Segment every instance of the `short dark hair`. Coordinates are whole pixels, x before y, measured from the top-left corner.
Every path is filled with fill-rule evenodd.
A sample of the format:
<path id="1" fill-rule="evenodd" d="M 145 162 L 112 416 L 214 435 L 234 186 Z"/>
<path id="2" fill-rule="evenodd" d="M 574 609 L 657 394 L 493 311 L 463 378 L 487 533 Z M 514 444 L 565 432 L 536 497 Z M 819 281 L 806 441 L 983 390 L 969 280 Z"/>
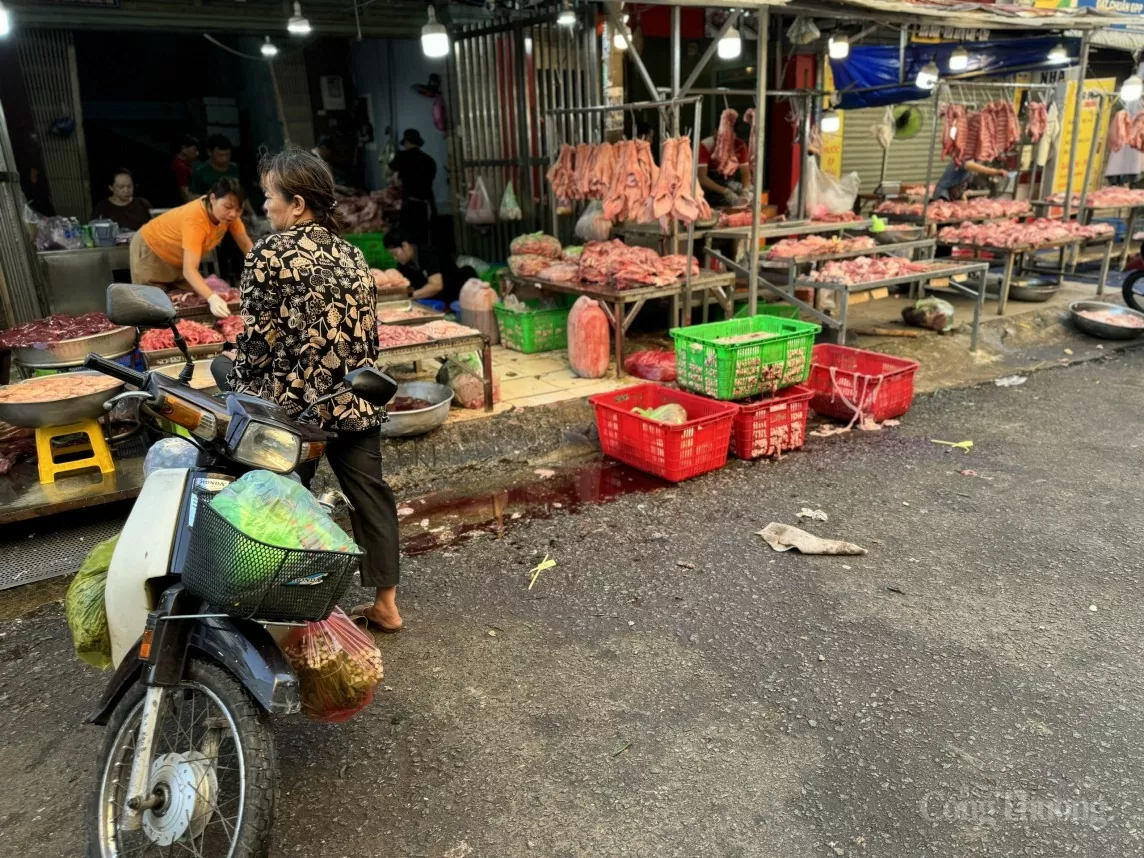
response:
<path id="1" fill-rule="evenodd" d="M 110 172 L 110 184 L 114 184 L 115 180 L 118 175 L 127 175 L 134 183 L 135 179 L 133 174 L 127 167 L 119 167 Z"/>
<path id="2" fill-rule="evenodd" d="M 314 217 L 315 222 L 335 234 L 340 233 L 345 226 L 337 210 L 337 201 L 333 176 L 328 166 L 322 159 L 308 151 L 296 147 L 292 147 L 278 153 L 264 155 L 259 164 L 259 174 L 263 177 L 273 174 L 270 191 L 277 192 L 288 201 L 296 196 L 302 199 Z"/>
<path id="3" fill-rule="evenodd" d="M 417 129 L 409 128 L 403 134 L 400 142 L 404 143 L 407 142 L 419 147 L 423 146 L 425 141 Z"/>
<path id="4" fill-rule="evenodd" d="M 231 177 L 222 177 L 215 181 L 208 191 L 208 196 L 213 196 L 219 199 L 234 195 L 241 205 L 245 200 L 245 192 L 241 184 L 238 180 Z"/>
<path id="5" fill-rule="evenodd" d="M 190 147 L 192 146 L 197 147 L 199 146 L 199 142 L 197 138 L 188 134 L 184 134 L 179 139 L 179 149 Z"/>
<path id="6" fill-rule="evenodd" d="M 383 235 L 383 244 L 385 248 L 391 250 L 399 247 L 408 242 L 412 244 L 408 236 L 399 230 L 390 230 Z"/>
<path id="7" fill-rule="evenodd" d="M 205 145 L 208 151 L 219 149 L 224 150 L 231 150 L 233 147 L 230 140 L 226 136 L 219 134 L 207 136 Z"/>

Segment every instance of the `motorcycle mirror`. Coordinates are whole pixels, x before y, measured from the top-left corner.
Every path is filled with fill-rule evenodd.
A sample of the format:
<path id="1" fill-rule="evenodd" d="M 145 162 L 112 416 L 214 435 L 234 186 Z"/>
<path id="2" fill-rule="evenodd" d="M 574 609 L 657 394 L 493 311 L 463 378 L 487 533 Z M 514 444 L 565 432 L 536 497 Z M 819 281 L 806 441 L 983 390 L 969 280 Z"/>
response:
<path id="1" fill-rule="evenodd" d="M 168 325 L 176 318 L 176 310 L 164 291 L 154 286 L 116 283 L 110 285 L 107 290 L 107 316 L 115 324 L 137 327 L 159 327 Z"/>
<path id="2" fill-rule="evenodd" d="M 351 391 L 357 396 L 378 407 L 383 406 L 393 398 L 397 391 L 398 385 L 390 376 L 374 368 L 364 367 L 350 372 L 345 376 L 346 383 Z"/>

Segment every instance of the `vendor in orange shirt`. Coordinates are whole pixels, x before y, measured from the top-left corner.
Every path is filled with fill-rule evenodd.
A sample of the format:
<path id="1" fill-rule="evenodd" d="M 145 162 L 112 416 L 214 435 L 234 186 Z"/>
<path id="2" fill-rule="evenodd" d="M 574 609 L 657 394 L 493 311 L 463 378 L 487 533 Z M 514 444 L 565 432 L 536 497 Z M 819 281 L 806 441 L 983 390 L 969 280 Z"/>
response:
<path id="1" fill-rule="evenodd" d="M 225 300 L 211 290 L 199 270 L 202 257 L 212 251 L 229 231 L 243 254 L 248 253 L 253 245 L 240 219 L 244 198 L 243 191 L 236 179 L 222 178 L 213 185 L 208 194 L 164 213 L 145 224 L 132 239 L 130 247 L 130 264 L 132 283 L 154 285 L 166 289 L 178 288 L 193 291 L 207 300 L 211 313 L 220 318 L 230 315 Z"/>

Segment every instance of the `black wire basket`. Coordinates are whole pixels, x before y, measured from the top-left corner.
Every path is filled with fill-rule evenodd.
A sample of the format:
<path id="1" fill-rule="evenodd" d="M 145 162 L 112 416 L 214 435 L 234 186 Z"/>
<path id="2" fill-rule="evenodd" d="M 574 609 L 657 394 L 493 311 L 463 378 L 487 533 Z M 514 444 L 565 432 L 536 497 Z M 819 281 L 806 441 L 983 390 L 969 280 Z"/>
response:
<path id="1" fill-rule="evenodd" d="M 362 555 L 357 553 L 280 548 L 243 534 L 201 498 L 192 531 L 182 577 L 184 587 L 218 611 L 232 616 L 270 621 L 318 621 L 327 618 L 348 587 L 353 575 L 359 568 Z"/>

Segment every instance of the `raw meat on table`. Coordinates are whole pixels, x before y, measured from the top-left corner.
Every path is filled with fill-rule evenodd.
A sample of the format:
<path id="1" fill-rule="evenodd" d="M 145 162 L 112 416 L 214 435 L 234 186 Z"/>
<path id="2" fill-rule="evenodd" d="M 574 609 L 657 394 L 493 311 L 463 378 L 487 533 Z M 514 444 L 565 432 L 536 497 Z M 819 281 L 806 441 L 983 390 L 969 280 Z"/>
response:
<path id="1" fill-rule="evenodd" d="M 558 261 L 562 256 L 563 249 L 559 240 L 542 232 L 537 232 L 519 236 L 510 243 L 510 255 L 516 256 L 529 255 L 539 256 Z"/>
<path id="2" fill-rule="evenodd" d="M 999 248 L 1034 247 L 1076 238 L 1090 239 L 1112 234 L 1114 230 L 1111 225 L 1102 223 L 1083 225 L 1073 221 L 1068 222 L 1041 218 L 1028 223 L 1012 222 L 982 224 L 966 223 L 941 229 L 938 234 L 939 241 L 950 244 L 960 244 Z"/>
<path id="3" fill-rule="evenodd" d="M 231 316 L 218 320 L 216 324 L 216 328 L 228 342 L 235 342 L 236 337 L 244 331 L 245 325 L 243 317 L 238 314 L 232 314 Z"/>
<path id="4" fill-rule="evenodd" d="M 808 279 L 813 282 L 838 284 L 847 286 L 895 278 L 927 271 L 935 267 L 931 262 L 916 262 L 892 256 L 874 258 L 870 257 L 858 257 L 854 259 L 828 261 L 819 269 L 811 273 Z"/>
<path id="5" fill-rule="evenodd" d="M 477 329 L 444 320 L 439 320 L 419 326 L 416 328 L 431 340 L 441 340 L 472 336 L 482 334 Z"/>
<path id="6" fill-rule="evenodd" d="M 686 273 L 688 261 L 684 255 L 670 255 L 661 257 L 649 248 L 631 247 L 618 240 L 607 242 L 590 242 L 586 245 L 580 259 L 580 281 L 600 285 L 614 282 L 617 289 L 651 285 L 663 286 L 678 282 Z M 700 271 L 697 260 L 691 259 L 691 276 L 697 276 Z"/>
<path id="7" fill-rule="evenodd" d="M 1021 200 L 997 200 L 985 198 L 976 198 L 968 200 L 948 201 L 931 201 L 928 208 L 928 219 L 935 222 L 989 218 L 1017 217 L 1029 214 L 1031 210 L 1027 201 Z M 874 211 L 879 214 L 920 217 L 922 213 L 922 203 L 884 201 Z"/>
<path id="8" fill-rule="evenodd" d="M 1109 310 L 1078 310 L 1076 314 L 1092 321 L 1119 327 L 1132 328 L 1144 328 L 1144 319 L 1134 314 L 1128 313 L 1121 313 Z"/>
<path id="9" fill-rule="evenodd" d="M 409 280 L 397 269 L 379 270 L 381 269 L 371 269 L 371 273 L 375 282 L 375 286 L 379 289 L 394 289 L 407 288 L 410 284 Z"/>
<path id="10" fill-rule="evenodd" d="M 818 212 L 813 214 L 810 219 L 812 222 L 829 223 L 849 223 L 863 220 L 860 216 L 848 211 L 835 213 L 827 212 Z"/>
<path id="11" fill-rule="evenodd" d="M 94 335 L 119 327 L 110 321 L 106 315 L 100 312 L 93 312 L 80 316 L 57 314 L 4 331 L 0 333 L 0 349 L 9 349 L 51 344 L 70 339 Z"/>
<path id="12" fill-rule="evenodd" d="M 540 272 L 553 264 L 554 260 L 546 256 L 531 254 L 510 256 L 508 260 L 508 267 L 513 275 L 524 277 L 533 277 L 538 276 Z"/>
<path id="13" fill-rule="evenodd" d="M 219 343 L 223 343 L 223 336 L 215 329 L 190 320 L 182 320 L 177 322 L 177 327 L 189 347 Z M 153 329 L 145 332 L 141 337 L 139 343 L 141 350 L 148 351 L 175 349 L 174 334 L 168 329 Z"/>
<path id="14" fill-rule="evenodd" d="M 876 248 L 877 242 L 869 236 L 859 236 L 851 238 L 829 237 L 818 235 L 811 235 L 801 239 L 788 238 L 778 242 L 766 253 L 766 260 L 788 259 L 827 255 Z"/>
<path id="15" fill-rule="evenodd" d="M 535 275 L 540 279 L 556 283 L 574 283 L 580 281 L 580 266 L 578 261 L 564 261 L 550 264 Z"/>
<path id="16" fill-rule="evenodd" d="M 1120 186 L 1107 186 L 1091 192 L 1086 195 L 1086 207 L 1097 208 L 1131 207 L 1144 205 L 1144 189 L 1136 189 Z M 1062 192 L 1048 197 L 1050 203 L 1063 204 L 1065 196 Z M 1072 196 L 1072 205 L 1080 205 L 1080 194 L 1075 192 Z"/>
<path id="17" fill-rule="evenodd" d="M 378 344 L 381 349 L 428 343 L 430 338 L 417 327 L 385 325 L 377 325 Z"/>

